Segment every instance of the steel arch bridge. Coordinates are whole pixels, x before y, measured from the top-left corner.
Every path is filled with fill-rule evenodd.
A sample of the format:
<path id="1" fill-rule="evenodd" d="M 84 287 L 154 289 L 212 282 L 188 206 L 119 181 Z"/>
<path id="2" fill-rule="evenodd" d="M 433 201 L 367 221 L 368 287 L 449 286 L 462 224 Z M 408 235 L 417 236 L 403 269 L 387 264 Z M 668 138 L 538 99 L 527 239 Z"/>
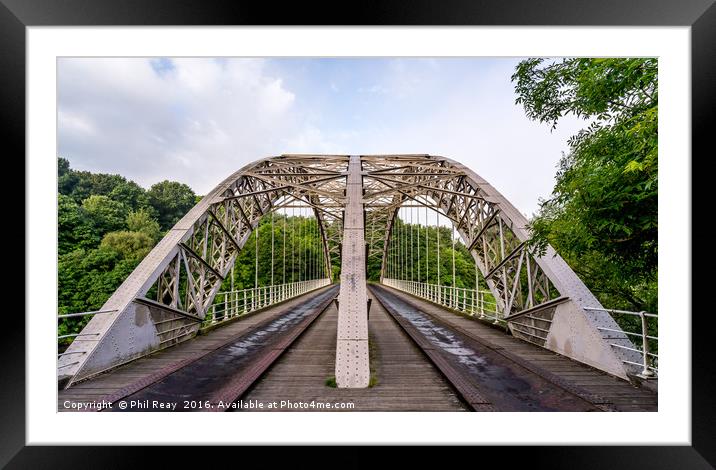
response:
<path id="1" fill-rule="evenodd" d="M 446 157 L 414 154 L 394 155 L 304 155 L 288 154 L 255 161 L 232 174 L 211 191 L 174 226 L 120 286 L 59 358 L 58 378 L 65 387 L 195 336 L 209 313 L 225 279 L 261 218 L 299 204 L 310 209 L 315 217 L 322 253 L 319 279 L 301 290 L 270 290 L 268 304 L 333 282 L 332 266 L 341 266 L 336 355 L 336 380 L 339 387 L 367 387 L 369 378 L 366 263 L 380 263 L 380 283 L 408 291 L 421 289 L 394 278 L 388 268 L 391 242 L 400 208 L 407 204 L 433 211 L 448 222 L 472 256 L 494 300 L 500 319 L 515 336 L 624 379 L 637 372 L 641 357 L 635 346 L 568 265 L 550 246 L 542 256 L 535 255 L 528 244 L 529 234 L 525 217 L 489 183 L 467 167 Z"/>

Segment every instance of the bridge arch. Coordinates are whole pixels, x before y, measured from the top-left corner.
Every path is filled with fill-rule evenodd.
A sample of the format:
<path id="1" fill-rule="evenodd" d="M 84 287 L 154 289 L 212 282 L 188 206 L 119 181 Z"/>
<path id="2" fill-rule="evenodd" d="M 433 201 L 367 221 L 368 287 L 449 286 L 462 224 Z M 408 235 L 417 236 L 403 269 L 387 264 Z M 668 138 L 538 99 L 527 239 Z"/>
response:
<path id="1" fill-rule="evenodd" d="M 364 157 L 364 184 L 367 188 L 365 197 L 367 209 L 375 201 L 382 201 L 386 206 L 387 214 L 374 214 L 385 224 L 380 227 L 380 246 L 371 245 L 369 256 L 381 256 L 381 282 L 385 281 L 386 258 L 396 215 L 403 202 L 409 201 L 435 211 L 448 219 L 471 254 L 513 335 L 625 378 L 628 372 L 633 372 L 628 362 L 639 362 L 639 354 L 632 351 L 633 345 L 609 314 L 603 311 L 600 303 L 562 258 L 548 245 L 543 256 L 536 256 L 527 244 L 530 237 L 527 219 L 501 194 L 485 180 L 465 165 L 445 157 L 425 155 L 381 155 Z M 607 337 L 622 348 L 606 347 L 603 338 Z M 365 227 L 380 226 L 368 220 Z M 379 238 L 370 233 L 368 239 Z"/>
<path id="2" fill-rule="evenodd" d="M 311 207 L 318 223 L 327 274 L 341 258 L 350 156 L 344 155 L 282 155 L 253 162 L 229 176 L 203 198 L 164 237 L 101 308 L 110 314 L 94 316 L 59 361 L 58 377 L 68 385 L 195 336 L 223 280 L 261 218 L 297 200 Z M 471 255 L 490 289 L 512 334 L 625 379 L 631 371 L 629 363 L 640 360 L 627 336 L 620 329 L 578 277 L 550 246 L 542 257 L 533 254 L 526 242 L 529 238 L 526 218 L 489 183 L 466 166 L 445 157 L 426 155 L 360 155 L 366 251 L 368 258 L 380 259 L 381 281 L 389 285 L 391 280 L 385 277 L 386 255 L 399 209 L 407 200 L 432 209 L 450 220 Z M 150 291 L 156 296 L 152 300 L 146 297 Z"/>

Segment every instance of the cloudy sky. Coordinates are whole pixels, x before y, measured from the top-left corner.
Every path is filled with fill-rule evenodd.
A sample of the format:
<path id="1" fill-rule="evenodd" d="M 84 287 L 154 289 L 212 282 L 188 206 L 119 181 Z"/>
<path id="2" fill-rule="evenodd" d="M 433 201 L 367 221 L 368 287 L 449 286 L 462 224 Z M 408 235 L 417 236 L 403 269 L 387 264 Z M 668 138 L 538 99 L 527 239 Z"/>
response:
<path id="1" fill-rule="evenodd" d="M 284 153 L 427 153 L 448 156 L 469 166 L 499 190 L 528 217 L 538 208 L 538 198 L 548 196 L 552 190 L 557 161 L 567 148 L 567 138 L 586 124 L 573 118 L 565 118 L 553 133 L 548 125 L 529 121 L 516 101 L 510 78 L 519 59 L 434 59 L 392 58 L 318 59 L 106 58 L 61 58 L 58 63 L 58 154 L 68 159 L 74 169 L 118 173 L 146 187 L 165 179 L 184 182 L 203 195 L 230 173 L 256 159 Z"/>

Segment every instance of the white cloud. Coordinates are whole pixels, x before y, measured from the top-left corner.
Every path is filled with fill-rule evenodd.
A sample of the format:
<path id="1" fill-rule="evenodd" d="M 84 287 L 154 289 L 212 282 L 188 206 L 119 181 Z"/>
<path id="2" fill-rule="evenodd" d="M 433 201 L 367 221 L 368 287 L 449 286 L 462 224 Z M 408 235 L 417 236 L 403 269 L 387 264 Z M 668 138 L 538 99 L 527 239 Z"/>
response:
<path id="1" fill-rule="evenodd" d="M 264 59 L 206 59 L 86 59 L 60 59 L 58 69 L 59 91 L 59 151 L 75 168 L 123 174 L 146 187 L 165 178 L 187 183 L 202 195 L 232 172 L 257 158 L 284 153 L 432 153 L 462 161 L 492 184 L 529 217 L 538 207 L 538 198 L 551 194 L 557 162 L 567 147 L 567 138 L 585 125 L 576 119 L 564 119 L 553 134 L 548 126 L 527 120 L 521 107 L 514 104 L 514 91 L 510 78 L 517 60 L 467 60 L 456 66 L 440 59 L 398 59 L 386 61 L 351 81 L 340 77 L 356 77 L 350 65 L 330 79 L 321 72 L 305 77 L 303 89 L 296 80 L 291 61 L 274 60 L 271 68 Z M 324 91 L 327 95 L 310 95 Z"/>
<path id="2" fill-rule="evenodd" d="M 312 131 L 294 110 L 295 95 L 286 88 L 281 78 L 268 76 L 262 59 L 175 59 L 158 71 L 153 68 L 151 59 L 61 59 L 58 69 L 59 91 L 59 154 L 69 159 L 73 167 L 121 174 L 147 187 L 165 178 L 185 182 L 202 195 L 230 173 L 253 160 L 286 151 L 282 143 L 292 139 L 305 139 Z M 311 145 L 323 145 L 313 134 Z"/>
<path id="3" fill-rule="evenodd" d="M 91 124 L 81 116 L 68 112 L 58 111 L 58 125 L 60 128 L 62 133 L 66 134 L 82 136 L 91 136 L 95 131 Z"/>

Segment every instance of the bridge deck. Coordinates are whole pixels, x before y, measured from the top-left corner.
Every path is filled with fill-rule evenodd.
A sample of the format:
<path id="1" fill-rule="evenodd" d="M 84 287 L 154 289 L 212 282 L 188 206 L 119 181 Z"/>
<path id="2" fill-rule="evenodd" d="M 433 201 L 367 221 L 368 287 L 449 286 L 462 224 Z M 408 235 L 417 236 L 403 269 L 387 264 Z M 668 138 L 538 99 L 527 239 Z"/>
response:
<path id="1" fill-rule="evenodd" d="M 337 310 L 332 303 L 293 344 L 280 340 L 260 342 L 258 357 L 268 350 L 277 350 L 276 342 L 291 344 L 287 349 L 284 345 L 273 357 L 278 357 L 266 372 L 255 370 L 251 380 L 245 379 L 255 367 L 236 367 L 233 372 L 224 368 L 219 372 L 199 367 L 199 375 L 191 370 L 203 361 L 210 366 L 217 363 L 205 359 L 231 346 L 238 340 L 261 330 L 270 322 L 288 313 L 313 308 L 319 297 L 323 306 L 331 296 L 329 290 L 337 291 L 336 286 L 330 286 L 255 313 L 167 350 L 161 351 L 59 392 L 58 411 L 68 411 L 63 403 L 94 401 L 151 392 L 151 384 L 167 384 L 166 377 L 179 377 L 178 387 L 170 388 L 168 397 L 176 392 L 175 401 L 191 395 L 197 377 L 204 371 L 218 383 L 222 377 L 254 384 L 248 389 L 242 388 L 241 400 L 245 403 L 291 402 L 297 404 L 353 403 L 353 407 L 336 410 L 367 411 L 463 411 L 468 409 L 466 399 L 473 409 L 519 410 L 504 397 L 488 396 L 484 405 L 477 406 L 456 390 L 457 384 L 467 379 L 457 366 L 457 377 L 445 377 L 433 364 L 434 359 L 425 349 L 426 343 L 403 323 L 397 323 L 374 296 L 369 321 L 371 377 L 374 386 L 362 389 L 338 389 L 327 386 L 325 381 L 334 375 L 337 322 Z M 389 293 L 393 300 L 392 305 L 424 314 L 462 340 L 483 358 L 513 371 L 522 378 L 536 384 L 540 393 L 552 394 L 560 404 L 572 401 L 572 407 L 582 409 L 578 398 L 587 397 L 593 408 L 627 411 L 657 411 L 657 394 L 508 335 L 484 323 L 464 317 L 442 307 L 390 288 L 382 287 L 378 291 Z M 319 411 L 314 407 L 300 408 L 280 406 L 277 411 Z"/>
<path id="2" fill-rule="evenodd" d="M 138 384 L 143 383 L 150 384 L 157 381 L 159 377 L 166 376 L 169 371 L 198 359 L 232 342 L 232 340 L 253 330 L 259 325 L 278 317 L 326 291 L 336 287 L 329 286 L 256 312 L 251 313 L 244 317 L 170 348 L 162 350 L 77 384 L 67 389 L 58 391 L 58 411 L 73 411 L 65 403 L 94 402 L 121 395 L 131 388 L 139 390 Z"/>
<path id="3" fill-rule="evenodd" d="M 557 380 L 568 387 L 572 386 L 584 390 L 617 411 L 658 411 L 658 397 L 656 393 L 645 388 L 635 386 L 623 380 L 555 353 L 506 334 L 501 330 L 479 321 L 465 317 L 440 306 L 394 289 L 382 286 L 386 290 L 454 329 L 480 342 L 488 347 L 506 354 L 518 363 L 541 374 L 556 376 Z"/>
<path id="4" fill-rule="evenodd" d="M 241 399 L 246 402 L 253 401 L 263 403 L 285 400 L 310 403 L 352 403 L 354 407 L 349 410 L 335 409 L 331 411 L 467 411 L 466 407 L 452 388 L 408 336 L 399 328 L 379 302 L 373 299 L 369 314 L 370 362 L 372 380 L 377 382 L 370 388 L 332 388 L 326 385 L 326 379 L 334 375 L 338 313 L 334 305 L 330 306 L 303 335 Z M 289 409 L 262 409 L 248 408 L 243 411 L 286 411 Z M 290 409 L 290 411 L 319 411 L 315 408 Z"/>

